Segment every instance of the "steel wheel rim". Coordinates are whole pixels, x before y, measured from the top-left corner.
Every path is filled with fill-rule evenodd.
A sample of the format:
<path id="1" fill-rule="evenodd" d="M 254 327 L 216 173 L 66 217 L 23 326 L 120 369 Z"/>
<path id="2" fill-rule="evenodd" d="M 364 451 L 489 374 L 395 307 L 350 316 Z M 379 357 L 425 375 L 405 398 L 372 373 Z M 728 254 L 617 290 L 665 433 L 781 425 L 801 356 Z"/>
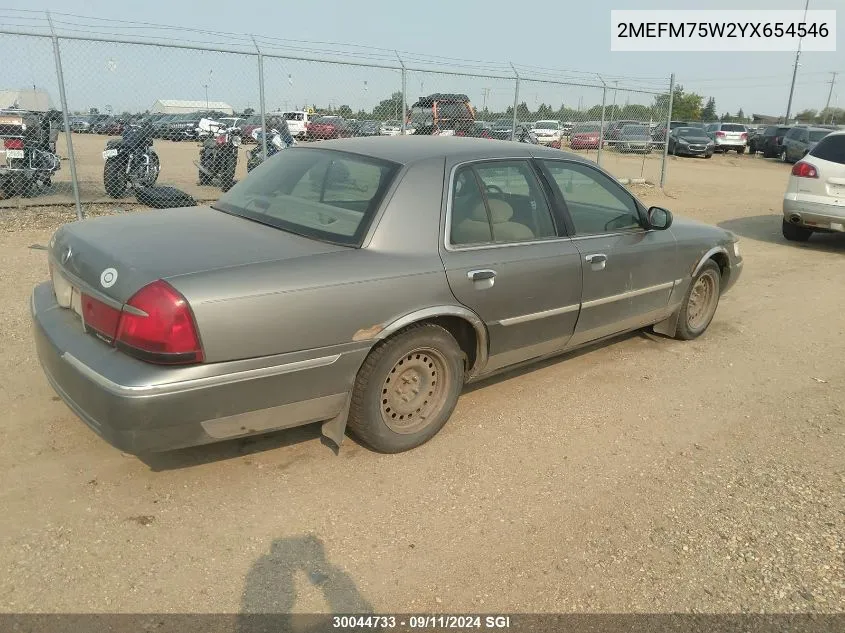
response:
<path id="1" fill-rule="evenodd" d="M 699 330 L 706 326 L 716 309 L 717 295 L 717 283 L 714 271 L 707 271 L 696 280 L 691 291 L 687 308 L 687 326 L 693 330 Z"/>
<path id="2" fill-rule="evenodd" d="M 448 363 L 442 353 L 432 348 L 424 347 L 408 352 L 398 359 L 384 381 L 380 396 L 380 412 L 385 425 L 393 431 L 400 434 L 410 434 L 418 432 L 429 424 L 432 417 L 441 411 L 446 398 L 450 375 Z"/>

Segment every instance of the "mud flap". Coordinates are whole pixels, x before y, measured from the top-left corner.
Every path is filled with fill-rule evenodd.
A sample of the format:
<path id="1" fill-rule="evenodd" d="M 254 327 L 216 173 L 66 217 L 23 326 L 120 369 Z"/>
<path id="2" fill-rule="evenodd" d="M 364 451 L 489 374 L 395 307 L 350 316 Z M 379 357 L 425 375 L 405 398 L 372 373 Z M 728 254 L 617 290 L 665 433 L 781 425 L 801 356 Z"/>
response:
<path id="1" fill-rule="evenodd" d="M 652 328 L 655 333 L 661 334 L 670 337 L 675 337 L 677 330 L 677 325 L 681 311 L 679 307 L 671 316 L 664 320 L 653 325 Z"/>
<path id="2" fill-rule="evenodd" d="M 345 429 L 347 424 L 348 414 L 351 406 L 352 390 L 348 394 L 344 405 L 340 412 L 333 418 L 323 423 L 321 429 L 322 435 L 332 441 L 339 450 L 345 437 Z"/>

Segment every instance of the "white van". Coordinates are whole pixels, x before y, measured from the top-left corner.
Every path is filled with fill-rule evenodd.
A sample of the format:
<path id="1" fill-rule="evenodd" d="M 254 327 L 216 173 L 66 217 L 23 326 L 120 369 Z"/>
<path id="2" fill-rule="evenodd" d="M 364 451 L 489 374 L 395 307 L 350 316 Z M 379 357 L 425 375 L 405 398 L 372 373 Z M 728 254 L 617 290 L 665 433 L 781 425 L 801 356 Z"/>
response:
<path id="1" fill-rule="evenodd" d="M 319 115 L 310 114 L 305 111 L 290 111 L 286 112 L 283 112 L 281 116 L 287 121 L 288 128 L 292 136 L 299 139 L 305 138 L 306 134 L 306 130 L 307 122 Z"/>

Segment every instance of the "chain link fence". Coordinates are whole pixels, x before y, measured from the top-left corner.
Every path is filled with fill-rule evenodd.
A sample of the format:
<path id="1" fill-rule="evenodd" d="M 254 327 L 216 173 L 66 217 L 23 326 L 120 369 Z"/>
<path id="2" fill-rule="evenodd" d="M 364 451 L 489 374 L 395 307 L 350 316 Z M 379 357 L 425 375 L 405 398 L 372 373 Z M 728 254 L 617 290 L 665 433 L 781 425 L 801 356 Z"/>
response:
<path id="1" fill-rule="evenodd" d="M 0 207 L 76 204 L 80 219 L 88 205 L 136 203 L 165 207 L 212 202 L 277 148 L 260 133 L 284 122 L 297 142 L 308 143 L 328 138 L 433 133 L 419 115 L 431 94 L 465 96 L 474 108 L 475 122 L 456 133 L 476 137 L 538 143 L 593 159 L 618 177 L 664 185 L 666 153 L 659 126 L 667 124 L 670 108 L 670 81 L 629 79 L 480 62 L 435 59 L 379 49 L 324 52 L 306 43 L 286 43 L 268 38 L 215 34 L 226 42 L 196 43 L 170 33 L 144 39 L 117 33 L 88 32 L 73 23 L 31 13 L 26 24 L 0 28 L 0 56 L 17 62 L 3 65 L 0 106 Z"/>

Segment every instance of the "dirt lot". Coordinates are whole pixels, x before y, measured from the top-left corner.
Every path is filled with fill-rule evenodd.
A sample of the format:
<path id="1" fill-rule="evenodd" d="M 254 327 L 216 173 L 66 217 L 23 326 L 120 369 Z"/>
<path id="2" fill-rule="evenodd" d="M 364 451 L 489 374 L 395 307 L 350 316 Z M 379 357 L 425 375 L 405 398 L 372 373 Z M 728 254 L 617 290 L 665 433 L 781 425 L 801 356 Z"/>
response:
<path id="1" fill-rule="evenodd" d="M 845 237 L 815 237 L 805 246 L 786 244 L 780 236 L 780 202 L 788 171 L 785 165 L 734 154 L 706 159 L 671 159 L 667 194 L 643 188 L 644 200 L 739 233 L 746 263 L 741 282 L 725 296 L 707 335 L 689 344 L 640 333 L 467 389 L 450 423 L 430 443 L 405 455 L 379 456 L 347 440 L 337 457 L 319 441 L 316 427 L 162 456 L 147 463 L 122 454 L 98 438 L 55 397 L 37 365 L 28 324 L 28 294 L 46 275 L 43 246 L 56 225 L 73 214 L 61 210 L 0 213 L 0 316 L 4 325 L 0 364 L 0 478 L 3 482 L 0 532 L 0 609 L 4 611 L 230 612 L 239 610 L 514 611 L 844 611 L 845 603 L 845 339 L 841 334 L 845 304 Z M 631 158 L 610 167 L 629 170 L 639 158 Z M 165 175 L 176 167 L 164 156 Z"/>

